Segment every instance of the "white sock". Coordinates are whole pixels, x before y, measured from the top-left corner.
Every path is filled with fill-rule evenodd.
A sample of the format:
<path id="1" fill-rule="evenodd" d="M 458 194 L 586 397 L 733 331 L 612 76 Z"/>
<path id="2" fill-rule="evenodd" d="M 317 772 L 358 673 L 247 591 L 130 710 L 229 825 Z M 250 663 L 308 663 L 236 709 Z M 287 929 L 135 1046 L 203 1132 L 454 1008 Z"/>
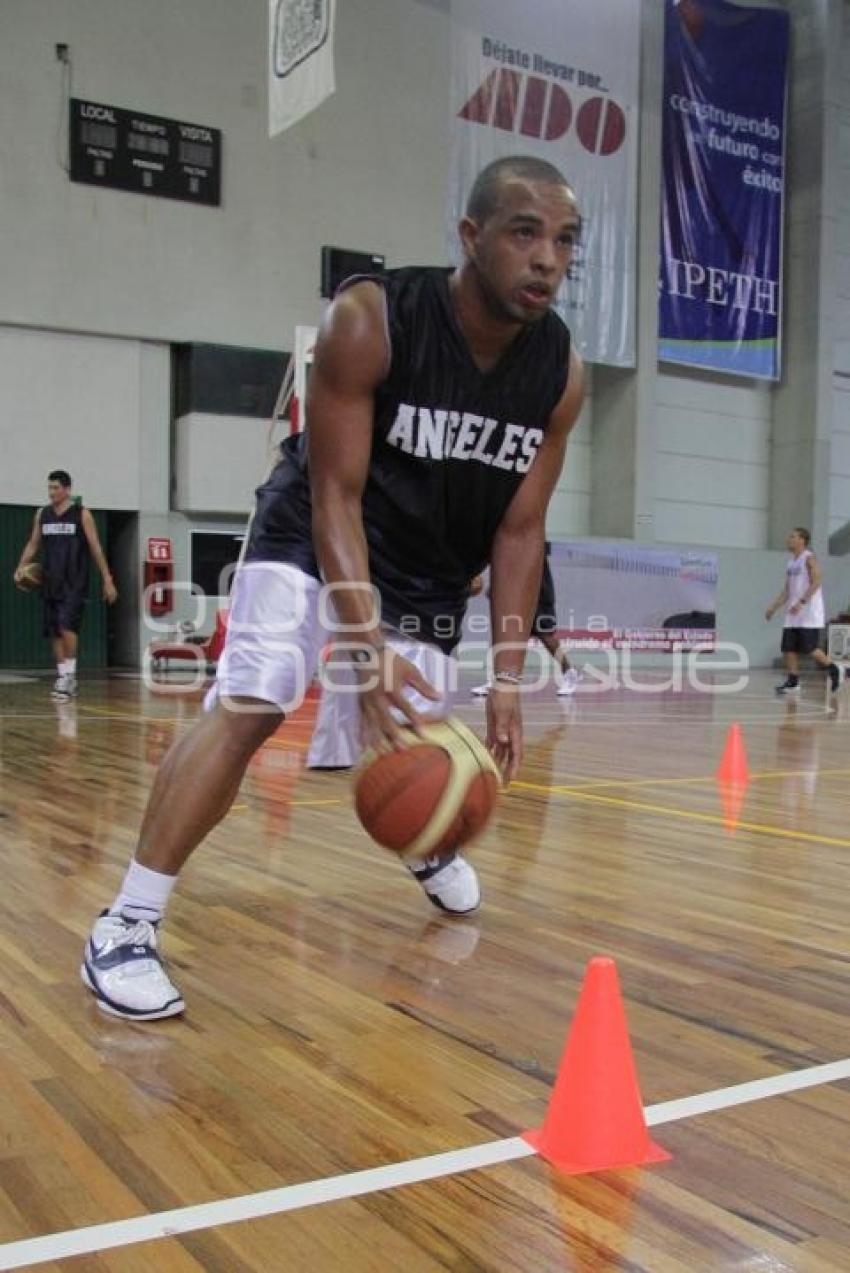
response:
<path id="1" fill-rule="evenodd" d="M 177 877 L 161 873 L 145 867 L 132 859 L 119 892 L 110 908 L 112 914 L 123 914 L 133 919 L 144 919 L 154 921 L 161 919 Z"/>
<path id="2" fill-rule="evenodd" d="M 65 675 L 65 665 L 64 661 L 57 662 L 57 674 L 60 678 Z"/>
<path id="3" fill-rule="evenodd" d="M 73 677 L 76 675 L 76 666 L 77 662 L 76 658 L 66 658 L 64 665 L 66 674 Z"/>

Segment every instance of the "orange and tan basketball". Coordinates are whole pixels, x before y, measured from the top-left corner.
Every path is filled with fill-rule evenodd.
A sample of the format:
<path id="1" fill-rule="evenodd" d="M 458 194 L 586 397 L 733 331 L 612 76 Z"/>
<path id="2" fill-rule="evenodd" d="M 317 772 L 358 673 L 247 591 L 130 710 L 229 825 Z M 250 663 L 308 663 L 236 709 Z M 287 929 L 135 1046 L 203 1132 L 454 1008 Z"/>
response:
<path id="1" fill-rule="evenodd" d="M 42 587 L 43 581 L 43 571 L 41 565 L 34 561 L 23 568 L 16 582 L 17 587 L 24 591 L 33 591 Z"/>
<path id="2" fill-rule="evenodd" d="M 452 718 L 425 726 L 421 737 L 408 730 L 404 749 L 380 754 L 368 753 L 356 781 L 354 795 L 357 814 L 365 830 L 376 842 L 404 857 L 421 857 L 452 850 L 470 842 L 485 827 L 494 807 L 500 785 L 499 772 L 479 738 L 457 719 Z"/>

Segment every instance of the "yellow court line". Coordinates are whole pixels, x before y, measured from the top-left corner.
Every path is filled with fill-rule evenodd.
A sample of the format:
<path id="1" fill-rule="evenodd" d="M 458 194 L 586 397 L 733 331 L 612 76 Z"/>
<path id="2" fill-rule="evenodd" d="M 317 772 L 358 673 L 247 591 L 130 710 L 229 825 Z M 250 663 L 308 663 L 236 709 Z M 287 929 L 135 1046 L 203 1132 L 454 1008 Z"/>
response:
<path id="1" fill-rule="evenodd" d="M 711 775 L 684 777 L 664 777 L 640 779 L 624 779 L 590 780 L 586 782 L 551 785 L 542 785 L 515 780 L 511 785 L 516 787 L 563 794 L 606 787 L 630 787 L 680 785 L 708 783 L 717 781 L 716 774 Z M 749 774 L 747 781 L 766 780 L 809 776 L 813 769 L 787 771 L 763 771 Z M 844 776 L 850 775 L 850 768 L 823 769 L 817 768 L 817 777 Z"/>
<path id="2" fill-rule="evenodd" d="M 143 725 L 153 723 L 174 724 L 194 724 L 197 718 L 182 718 L 178 716 L 162 718 L 146 716 L 142 714 L 134 715 L 127 715 L 90 705 L 86 705 L 78 714 L 81 720 L 90 713 L 101 717 Z M 273 734 L 262 746 L 275 749 L 286 750 L 308 750 L 309 742 L 299 741 L 295 739 L 277 741 Z"/>
<path id="3" fill-rule="evenodd" d="M 295 739 L 287 740 L 282 739 L 278 741 L 275 734 L 273 735 L 261 745 L 265 748 L 269 748 L 279 750 L 307 750 L 309 747 L 309 742 L 299 741 Z"/>
<path id="4" fill-rule="evenodd" d="M 299 800 L 294 800 L 287 802 L 291 805 L 306 806 L 310 805 L 314 806 L 329 805 L 343 803 L 342 797 L 333 799 L 325 799 L 315 800 L 311 799 Z"/>
<path id="5" fill-rule="evenodd" d="M 344 802 L 340 797 L 335 799 L 307 800 L 293 800 L 286 802 L 288 807 L 295 806 L 321 806 L 339 804 Z M 250 808 L 250 804 L 245 803 L 242 803 L 231 806 L 230 812 L 244 811 Z"/>
<path id="6" fill-rule="evenodd" d="M 564 795 L 570 798 L 620 807 L 650 813 L 682 818 L 726 827 L 729 821 L 723 816 L 630 800 L 567 788 L 541 786 L 537 789 L 556 795 Z M 832 846 L 850 848 L 850 840 L 790 830 L 765 824 L 736 820 L 734 825 L 735 829 L 799 841 L 817 843 Z"/>
<path id="7" fill-rule="evenodd" d="M 88 704 L 79 706 L 78 718 L 83 719 L 90 714 L 110 719 L 125 721 L 137 724 L 164 723 L 172 724 L 191 723 L 190 719 L 184 720 L 180 716 L 164 717 L 153 717 L 140 714 L 126 714 Z"/>

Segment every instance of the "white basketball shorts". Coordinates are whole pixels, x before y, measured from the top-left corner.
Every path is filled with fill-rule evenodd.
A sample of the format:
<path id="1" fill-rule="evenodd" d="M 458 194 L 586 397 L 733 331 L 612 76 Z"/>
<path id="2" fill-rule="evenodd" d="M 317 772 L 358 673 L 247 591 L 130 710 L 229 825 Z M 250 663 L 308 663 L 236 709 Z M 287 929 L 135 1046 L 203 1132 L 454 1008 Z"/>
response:
<path id="1" fill-rule="evenodd" d="M 236 573 L 229 608 L 226 640 L 215 679 L 204 704 L 208 711 L 219 701 L 249 699 L 272 704 L 287 715 L 299 708 L 318 670 L 322 688 L 315 737 L 307 763 L 315 765 L 353 764 L 359 754 L 359 697 L 354 669 L 345 656 L 346 646 L 358 646 L 357 633 L 341 632 L 329 591 L 317 580 L 292 565 L 270 562 L 243 562 Z M 443 718 L 450 711 L 457 689 L 457 662 L 435 647 L 390 630 L 384 634 L 391 647 L 415 665 L 438 693 L 439 700 L 433 702 L 414 692 L 410 696 L 413 707 L 425 717 Z M 331 642 L 332 655 L 322 663 L 322 650 Z"/>

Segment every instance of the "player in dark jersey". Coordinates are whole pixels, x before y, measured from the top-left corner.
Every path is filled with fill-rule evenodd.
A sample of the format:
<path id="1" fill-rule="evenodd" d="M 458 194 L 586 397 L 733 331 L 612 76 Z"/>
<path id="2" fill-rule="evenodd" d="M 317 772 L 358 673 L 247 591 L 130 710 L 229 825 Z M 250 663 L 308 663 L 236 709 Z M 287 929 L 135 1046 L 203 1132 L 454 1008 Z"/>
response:
<path id="1" fill-rule="evenodd" d="M 17 583 L 24 568 L 40 554 L 43 573 L 44 635 L 51 640 L 58 673 L 51 696 L 59 700 L 66 700 L 77 694 L 76 668 L 78 641 L 88 589 L 90 559 L 93 558 L 102 576 L 104 597 L 111 605 L 117 598 L 118 594 L 100 543 L 95 522 L 90 512 L 72 498 L 72 479 L 66 471 L 57 469 L 49 473 L 47 485 L 49 504 L 36 512 L 30 537 L 25 546 L 14 576 Z"/>
<path id="2" fill-rule="evenodd" d="M 284 443 L 280 462 L 260 490 L 246 553 L 234 583 L 225 648 L 204 717 L 170 750 L 155 779 L 136 854 L 112 907 L 96 922 L 85 951 L 82 976 L 104 1011 L 139 1021 L 176 1015 L 185 1005 L 158 957 L 158 926 L 181 865 L 230 807 L 252 755 L 305 694 L 329 633 L 347 642 L 355 669 L 365 741 L 391 748 L 400 742 L 400 719 L 417 726 L 425 713 L 445 710 L 451 660 L 471 578 L 490 563 L 494 688 L 487 701 L 487 742 L 508 780 L 522 759 L 520 682 L 542 570 L 546 509 L 562 467 L 567 439 L 583 401 L 582 367 L 566 328 L 550 307 L 570 262 L 580 223 L 573 192 L 558 170 L 541 160 L 522 157 L 495 162 L 477 177 L 460 228 L 464 259 L 458 270 L 404 269 L 383 278 L 353 281 L 329 307 L 317 343 L 307 398 L 305 435 Z M 456 915 L 476 908 L 480 896 L 475 870 L 457 854 L 419 864 L 413 872 L 432 901 Z"/>

